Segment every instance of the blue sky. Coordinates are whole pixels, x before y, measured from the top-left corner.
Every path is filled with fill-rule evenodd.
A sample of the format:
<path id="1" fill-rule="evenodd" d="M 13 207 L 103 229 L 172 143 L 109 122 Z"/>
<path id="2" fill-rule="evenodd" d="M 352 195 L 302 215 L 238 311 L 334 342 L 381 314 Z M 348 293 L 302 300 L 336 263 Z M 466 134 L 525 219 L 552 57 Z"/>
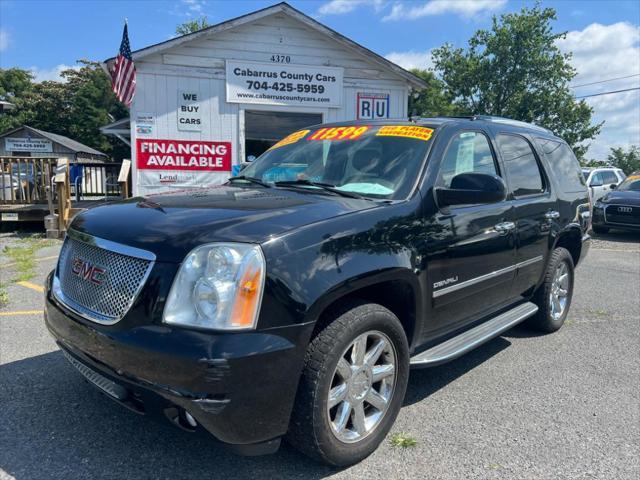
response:
<path id="1" fill-rule="evenodd" d="M 196 17 L 206 16 L 210 23 L 217 23 L 277 3 L 272 1 L 242 0 L 109 1 L 105 0 L 64 1 L 50 0 L 0 0 L 0 68 L 19 67 L 32 69 L 39 79 L 56 79 L 61 69 L 72 65 L 80 58 L 100 60 L 116 55 L 124 16 L 128 18 L 132 50 L 171 38 L 177 24 Z M 489 26 L 492 15 L 520 9 L 524 5 L 532 6 L 534 2 L 522 0 L 290 0 L 290 4 L 361 44 L 405 67 L 430 65 L 430 50 L 448 41 L 462 47 L 475 30 Z M 640 1 L 543 1 L 558 11 L 557 31 L 569 31 L 568 39 L 560 44 L 562 50 L 574 52 L 574 65 L 580 72 L 572 84 L 578 85 L 634 75 L 628 78 L 575 88 L 577 96 L 640 86 L 640 17 Z M 587 100 L 596 110 L 596 120 L 606 120 L 606 128 L 590 149 L 590 156 L 603 157 L 611 145 L 640 144 L 640 90 L 594 97 Z"/>

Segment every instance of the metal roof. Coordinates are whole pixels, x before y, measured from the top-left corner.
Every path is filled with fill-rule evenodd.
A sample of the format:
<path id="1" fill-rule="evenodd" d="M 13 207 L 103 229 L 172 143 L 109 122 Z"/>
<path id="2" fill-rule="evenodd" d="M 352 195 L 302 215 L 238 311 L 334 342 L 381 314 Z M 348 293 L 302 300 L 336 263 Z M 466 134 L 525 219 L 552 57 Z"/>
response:
<path id="1" fill-rule="evenodd" d="M 21 126 L 4 132 L 0 134 L 0 137 L 5 137 L 23 129 L 26 129 L 63 146 L 77 153 L 86 153 L 92 155 L 108 158 L 108 155 L 65 136 L 37 129 L 26 125 Z"/>
<path id="2" fill-rule="evenodd" d="M 170 48 L 176 47 L 184 43 L 232 29 L 267 16 L 277 13 L 283 13 L 303 23 L 309 27 L 321 33 L 330 37 L 347 48 L 361 55 L 403 78 L 414 87 L 420 89 L 428 87 L 427 83 L 419 77 L 374 52 L 351 40 L 284 2 L 222 22 L 204 29 L 133 51 L 132 56 L 134 61 L 139 60 L 149 55 L 158 53 Z M 103 68 L 108 72 L 108 65 L 115 61 L 115 56 L 103 61 Z"/>

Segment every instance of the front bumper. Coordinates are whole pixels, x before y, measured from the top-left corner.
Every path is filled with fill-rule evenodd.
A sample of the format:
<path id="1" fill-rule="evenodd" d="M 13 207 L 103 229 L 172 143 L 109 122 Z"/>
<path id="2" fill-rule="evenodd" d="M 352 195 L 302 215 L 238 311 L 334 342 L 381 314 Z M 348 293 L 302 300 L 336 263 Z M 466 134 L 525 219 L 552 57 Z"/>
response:
<path id="1" fill-rule="evenodd" d="M 633 231 L 640 231 L 640 220 L 638 219 L 637 212 L 638 207 L 613 204 L 610 205 L 606 204 L 598 204 L 593 207 L 592 224 L 594 226 Z M 620 216 L 610 214 L 607 214 L 607 208 L 613 208 L 615 207 L 622 207 L 631 208 L 633 213 L 626 220 Z"/>
<path id="2" fill-rule="evenodd" d="M 47 282 L 45 320 L 47 327 L 62 349 L 75 360 L 127 391 L 125 398 L 113 398 L 125 406 L 139 413 L 164 416 L 187 412 L 203 427 L 221 441 L 234 446 L 240 454 L 268 453 L 278 448 L 280 438 L 287 430 L 306 348 L 313 326 L 308 324 L 251 332 L 218 334 L 160 325 L 145 325 L 123 330 L 90 322 L 76 316 L 52 298 L 50 291 L 51 275 Z M 189 425 L 180 420 L 180 425 L 189 429 Z"/>

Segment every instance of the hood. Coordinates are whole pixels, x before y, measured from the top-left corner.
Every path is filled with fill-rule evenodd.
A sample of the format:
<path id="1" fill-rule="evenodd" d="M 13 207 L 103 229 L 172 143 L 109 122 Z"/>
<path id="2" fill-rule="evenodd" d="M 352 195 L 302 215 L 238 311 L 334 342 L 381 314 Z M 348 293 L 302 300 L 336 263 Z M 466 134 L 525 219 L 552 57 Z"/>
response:
<path id="1" fill-rule="evenodd" d="M 323 220 L 380 206 L 372 201 L 312 193 L 306 193 L 277 188 L 225 186 L 215 187 L 135 198 L 107 204 L 87 210 L 76 217 L 71 225 L 72 229 L 105 239 L 153 252 L 158 261 L 181 262 L 189 251 L 203 243 L 227 241 L 261 243 L 292 229 Z"/>
<path id="2" fill-rule="evenodd" d="M 640 191 L 621 191 L 613 190 L 605 195 L 600 201 L 606 204 L 618 204 L 632 206 L 640 206 Z"/>

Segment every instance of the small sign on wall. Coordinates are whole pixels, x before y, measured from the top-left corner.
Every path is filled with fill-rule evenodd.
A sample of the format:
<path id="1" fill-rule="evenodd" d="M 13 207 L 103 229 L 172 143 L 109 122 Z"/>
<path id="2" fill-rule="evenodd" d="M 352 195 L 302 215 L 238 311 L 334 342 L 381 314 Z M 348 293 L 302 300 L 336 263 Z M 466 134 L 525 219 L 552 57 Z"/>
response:
<path id="1" fill-rule="evenodd" d="M 200 98 L 199 92 L 195 91 L 178 91 L 177 118 L 178 126 L 177 127 L 179 131 L 202 131 L 202 122 Z"/>
<path id="2" fill-rule="evenodd" d="M 155 116 L 153 113 L 137 113 L 136 118 L 136 133 L 141 136 L 151 136 L 154 134 Z"/>
<path id="3" fill-rule="evenodd" d="M 357 93 L 357 119 L 371 120 L 374 119 L 389 118 L 389 111 L 390 95 L 387 93 Z"/>
<path id="4" fill-rule="evenodd" d="M 52 141 L 40 138 L 25 137 L 27 138 L 5 138 L 5 150 L 9 152 L 19 151 L 36 152 L 53 152 Z"/>

